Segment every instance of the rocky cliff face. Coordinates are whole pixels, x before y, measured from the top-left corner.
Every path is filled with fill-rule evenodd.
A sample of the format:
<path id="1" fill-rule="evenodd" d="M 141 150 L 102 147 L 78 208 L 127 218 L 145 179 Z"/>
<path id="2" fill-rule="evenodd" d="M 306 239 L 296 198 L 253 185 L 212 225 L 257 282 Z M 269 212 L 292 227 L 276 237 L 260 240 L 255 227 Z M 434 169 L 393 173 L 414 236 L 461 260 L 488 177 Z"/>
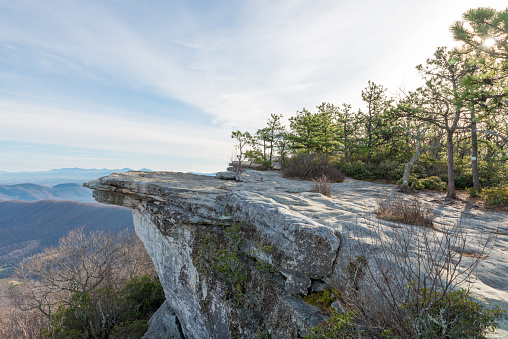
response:
<path id="1" fill-rule="evenodd" d="M 269 196 L 281 187 L 273 178 L 245 174 L 244 178 L 251 182 L 224 181 L 211 177 L 179 173 L 157 173 L 131 172 L 124 174 L 115 174 L 85 184 L 93 189 L 95 198 L 100 202 L 125 206 L 133 209 L 135 229 L 152 258 L 164 288 L 169 309 L 174 310 L 181 329 L 181 336 L 187 338 L 250 338 L 269 333 L 275 338 L 301 337 L 307 333 L 307 329 L 324 319 L 319 309 L 304 302 L 298 295 L 306 295 L 313 287 L 318 288 L 332 275 L 340 246 L 340 233 L 290 209 L 285 205 L 277 202 Z M 290 192 L 280 192 L 281 196 L 295 194 Z"/>
<path id="2" fill-rule="evenodd" d="M 309 192 L 310 182 L 284 179 L 278 173 L 247 171 L 240 177 L 219 175 L 223 180 L 212 177 L 170 172 L 139 172 L 117 173 L 90 182 L 84 185 L 94 190 L 94 197 L 99 202 L 132 208 L 135 228 L 153 261 L 163 286 L 167 300 L 151 321 L 151 328 L 146 338 L 168 337 L 181 338 L 255 338 L 269 335 L 273 338 L 299 338 L 308 334 L 308 329 L 326 318 L 320 309 L 305 302 L 301 297 L 337 283 L 350 261 L 341 254 L 345 243 L 342 234 L 357 216 L 372 209 L 373 198 L 383 194 L 392 194 L 393 186 L 358 187 L 359 196 L 352 195 L 358 182 L 349 181 L 333 188 L 339 199 L 333 199 Z M 495 291 L 502 294 L 501 301 L 507 293 L 501 288 Z"/>

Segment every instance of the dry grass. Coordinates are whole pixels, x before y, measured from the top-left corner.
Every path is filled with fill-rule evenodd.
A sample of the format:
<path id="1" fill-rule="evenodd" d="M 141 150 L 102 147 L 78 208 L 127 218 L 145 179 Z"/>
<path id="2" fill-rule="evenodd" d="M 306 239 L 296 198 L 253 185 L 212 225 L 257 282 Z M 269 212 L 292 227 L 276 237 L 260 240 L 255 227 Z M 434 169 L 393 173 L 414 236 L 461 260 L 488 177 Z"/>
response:
<path id="1" fill-rule="evenodd" d="M 421 203 L 415 198 L 392 197 L 388 197 L 379 201 L 378 202 L 378 208 L 376 212 L 379 218 L 384 220 L 404 223 L 405 224 L 434 228 L 434 225 L 432 221 L 433 214 L 432 210 Z"/>
<path id="2" fill-rule="evenodd" d="M 332 187 L 326 175 L 322 175 L 322 176 L 314 180 L 313 179 L 311 192 L 315 192 L 320 193 L 326 196 L 330 196 L 332 191 Z"/>
<path id="3" fill-rule="evenodd" d="M 486 259 L 487 256 L 483 253 L 479 253 L 468 251 L 463 251 L 459 253 L 464 257 L 469 257 L 482 260 Z"/>

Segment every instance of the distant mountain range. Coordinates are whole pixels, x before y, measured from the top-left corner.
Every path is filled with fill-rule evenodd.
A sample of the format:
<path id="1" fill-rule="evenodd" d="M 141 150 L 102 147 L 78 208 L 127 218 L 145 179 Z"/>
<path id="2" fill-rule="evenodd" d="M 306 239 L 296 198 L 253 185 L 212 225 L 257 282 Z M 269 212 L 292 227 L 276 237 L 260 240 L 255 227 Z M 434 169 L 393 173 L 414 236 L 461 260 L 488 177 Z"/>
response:
<path id="1" fill-rule="evenodd" d="M 97 204 L 84 203 L 72 201 L 56 201 L 44 200 L 35 202 L 13 201 L 0 201 L 0 272 L 3 267 L 9 267 L 19 263 L 22 259 L 40 252 L 46 247 L 58 245 L 58 240 L 73 229 L 83 227 L 86 232 L 93 230 L 100 230 L 116 232 L 126 229 L 133 230 L 132 214 L 130 210 L 122 207 Z M 5 276 L 7 271 L 3 271 Z"/>
<path id="2" fill-rule="evenodd" d="M 92 190 L 84 187 L 80 184 L 74 183 L 70 183 L 60 184 L 50 187 L 29 183 L 23 183 L 25 184 L 5 185 L 0 185 L 0 200 L 19 200 L 28 201 L 51 200 L 68 200 L 93 203 L 95 201 L 93 197 Z"/>
<path id="3" fill-rule="evenodd" d="M 132 215 L 129 209 L 95 203 L 90 189 L 82 187 L 82 183 L 116 172 L 128 172 L 130 168 L 116 169 L 97 169 L 63 168 L 47 171 L 25 172 L 10 172 L 0 171 L 0 278 L 8 276 L 12 270 L 8 268 L 14 266 L 26 258 L 41 252 L 45 247 L 57 245 L 60 238 L 66 235 L 68 231 L 82 226 L 86 232 L 97 229 L 106 231 L 117 232 L 127 228 L 133 230 Z"/>
<path id="4" fill-rule="evenodd" d="M 131 170 L 130 168 L 116 169 L 93 169 L 71 168 L 64 168 L 60 169 L 54 169 L 47 171 L 33 171 L 11 172 L 0 171 L 0 185 L 8 185 L 30 183 L 52 187 L 59 184 L 73 183 L 82 184 L 85 182 L 116 172 L 126 172 Z M 152 171 L 148 169 L 140 169 L 143 171 Z"/>

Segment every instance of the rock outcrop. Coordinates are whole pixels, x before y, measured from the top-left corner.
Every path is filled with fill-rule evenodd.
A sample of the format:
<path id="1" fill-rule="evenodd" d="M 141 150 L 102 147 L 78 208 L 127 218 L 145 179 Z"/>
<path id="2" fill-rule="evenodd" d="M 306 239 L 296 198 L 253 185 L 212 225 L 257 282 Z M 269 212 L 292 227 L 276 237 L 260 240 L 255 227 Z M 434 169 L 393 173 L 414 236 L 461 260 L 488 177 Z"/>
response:
<path id="1" fill-rule="evenodd" d="M 246 171 L 239 176 L 220 174 L 222 180 L 212 177 L 170 172 L 139 172 L 117 173 L 86 183 L 87 187 L 94 189 L 94 197 L 99 202 L 132 208 L 135 228 L 153 261 L 164 288 L 166 302 L 151 320 L 151 329 L 144 338 L 167 337 L 172 330 L 174 338 L 255 338 L 269 335 L 273 338 L 299 338 L 308 334 L 308 329 L 327 318 L 319 308 L 305 302 L 301 297 L 337 283 L 337 279 L 351 261 L 340 254 L 344 245 L 343 233 L 356 218 L 372 211 L 375 197 L 393 193 L 393 186 L 366 184 L 362 186 L 353 180 L 334 185 L 335 199 L 309 192 L 309 181 L 288 180 L 273 172 Z M 492 272 L 485 272 L 484 277 L 494 282 L 485 288 L 480 285 L 478 295 L 489 296 L 492 304 L 506 306 L 507 288 L 495 285 L 508 275 L 505 263 L 498 275 L 492 278 Z M 493 259 L 498 264 L 507 260 L 506 253 Z M 358 195 L 352 197 L 358 184 Z"/>
<path id="2" fill-rule="evenodd" d="M 304 302 L 296 295 L 307 295 L 314 280 L 321 281 L 331 276 L 340 246 L 339 233 L 289 209 L 286 205 L 277 202 L 264 193 L 279 186 L 272 180 L 261 181 L 260 177 L 245 175 L 245 182 L 229 182 L 210 177 L 179 173 L 157 173 L 131 172 L 124 174 L 114 174 L 85 184 L 93 189 L 96 201 L 133 208 L 135 229 L 152 258 L 164 288 L 168 305 L 176 313 L 184 338 L 253 338 L 268 332 L 275 338 L 296 338 L 306 334 L 308 328 L 325 319 L 319 309 Z"/>

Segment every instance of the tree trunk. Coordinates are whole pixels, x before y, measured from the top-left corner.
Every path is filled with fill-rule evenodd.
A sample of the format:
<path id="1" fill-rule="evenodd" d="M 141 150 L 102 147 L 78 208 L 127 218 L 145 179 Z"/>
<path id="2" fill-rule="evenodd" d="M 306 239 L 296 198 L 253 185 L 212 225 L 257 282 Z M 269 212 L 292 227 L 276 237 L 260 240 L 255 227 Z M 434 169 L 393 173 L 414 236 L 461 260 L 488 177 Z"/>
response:
<path id="1" fill-rule="evenodd" d="M 371 131 L 372 124 L 371 121 L 371 117 L 369 117 L 368 128 L 367 127 L 368 139 L 367 147 L 368 155 L 368 164 L 371 164 L 371 144 L 372 140 Z"/>
<path id="2" fill-rule="evenodd" d="M 263 140 L 263 161 L 266 161 L 266 140 Z"/>
<path id="3" fill-rule="evenodd" d="M 448 180 L 447 199 L 455 199 L 456 197 L 455 187 L 454 180 L 454 173 L 453 162 L 454 158 L 453 147 L 453 130 L 448 130 L 447 133 L 447 150 Z"/>
<path id="4" fill-rule="evenodd" d="M 347 129 L 347 122 L 344 122 L 344 160 L 346 164 L 347 162 L 347 132 L 346 127 Z"/>
<path id="5" fill-rule="evenodd" d="M 478 144 L 476 128 L 476 123 L 475 119 L 474 106 L 471 111 L 472 131 L 471 137 L 472 139 L 472 168 L 473 186 L 475 190 L 479 190 L 479 178 L 477 156 L 478 158 Z"/>
<path id="6" fill-rule="evenodd" d="M 273 151 L 274 143 L 274 137 L 272 133 L 272 137 L 270 143 L 270 157 L 269 155 L 270 166 L 272 166 Z"/>
<path id="7" fill-rule="evenodd" d="M 401 191 L 404 192 L 409 192 L 409 177 L 410 171 L 416 162 L 419 158 L 422 152 L 422 144 L 421 139 L 417 139 L 417 147 L 416 152 L 410 160 L 405 166 L 405 168 L 403 176 L 403 181 Z"/>

